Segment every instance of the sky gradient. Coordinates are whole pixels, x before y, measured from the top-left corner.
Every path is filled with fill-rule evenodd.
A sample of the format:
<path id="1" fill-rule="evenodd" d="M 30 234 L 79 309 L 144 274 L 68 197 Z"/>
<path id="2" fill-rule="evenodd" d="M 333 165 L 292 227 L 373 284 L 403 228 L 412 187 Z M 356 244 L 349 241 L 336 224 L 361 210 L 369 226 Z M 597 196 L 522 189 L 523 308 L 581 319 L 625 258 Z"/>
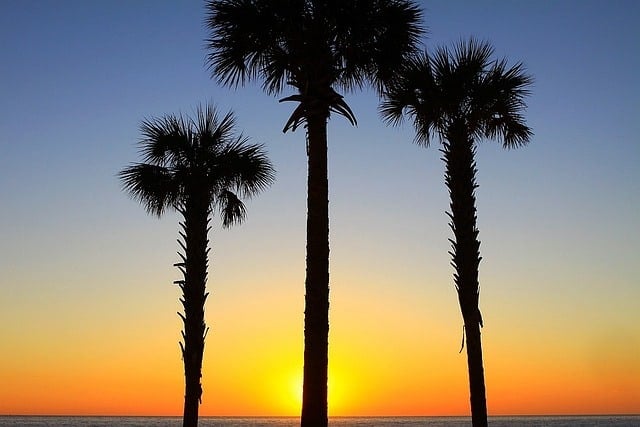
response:
<path id="1" fill-rule="evenodd" d="M 232 108 L 245 135 L 266 146 L 279 175 L 271 189 L 248 203 L 247 223 L 226 231 L 214 222 L 206 316 L 211 328 L 204 353 L 202 415 L 298 415 L 302 374 L 306 191 L 306 161 L 303 132 L 281 133 L 293 106 L 264 94 L 257 83 L 235 90 L 217 86 L 204 66 L 204 9 L 202 1 L 61 1 L 28 0 L 4 2 L 0 16 L 0 273 L 0 414 L 99 414 L 174 415 L 182 411 L 183 375 L 179 349 L 180 327 L 176 262 L 177 214 L 155 219 L 123 192 L 115 174 L 137 158 L 140 120 L 169 113 L 192 114 L 197 103 L 214 102 L 223 113 Z M 497 56 L 523 62 L 536 80 L 525 117 L 535 134 L 528 147 L 507 151 L 494 142 L 479 143 L 477 203 L 481 245 L 480 285 L 488 407 L 490 414 L 555 414 L 640 413 L 640 86 L 636 77 L 640 64 L 639 1 L 469 2 L 422 1 L 429 49 L 471 36 L 493 43 Z M 437 145 L 424 149 L 414 144 L 411 123 L 390 129 L 380 121 L 374 92 L 345 94 L 359 121 L 355 129 L 339 116 L 329 120 L 331 279 L 329 415 L 453 415 L 469 413 L 466 356 L 459 353 L 462 325 L 449 262 L 448 199 Z"/>

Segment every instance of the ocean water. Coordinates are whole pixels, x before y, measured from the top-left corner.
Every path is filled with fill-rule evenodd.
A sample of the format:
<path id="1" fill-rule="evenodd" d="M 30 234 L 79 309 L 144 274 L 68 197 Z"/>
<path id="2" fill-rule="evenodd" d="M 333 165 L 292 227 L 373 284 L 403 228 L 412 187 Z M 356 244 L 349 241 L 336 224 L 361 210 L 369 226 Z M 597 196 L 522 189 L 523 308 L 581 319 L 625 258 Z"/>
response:
<path id="1" fill-rule="evenodd" d="M 130 427 L 181 427 L 181 418 L 177 417 L 68 417 L 14 416 L 0 416 L 0 426 L 29 427 L 105 427 L 109 426 Z M 608 416 L 532 416 L 520 417 L 501 416 L 489 418 L 489 425 L 493 427 L 572 427 L 577 426 L 640 427 L 640 415 L 634 416 Z M 470 417 L 336 417 L 330 419 L 329 426 L 351 427 L 415 427 L 419 426 L 432 427 L 467 427 L 471 425 Z M 292 427 L 299 426 L 299 420 L 295 417 L 276 418 L 260 417 L 245 418 L 241 417 L 200 417 L 199 427 Z"/>

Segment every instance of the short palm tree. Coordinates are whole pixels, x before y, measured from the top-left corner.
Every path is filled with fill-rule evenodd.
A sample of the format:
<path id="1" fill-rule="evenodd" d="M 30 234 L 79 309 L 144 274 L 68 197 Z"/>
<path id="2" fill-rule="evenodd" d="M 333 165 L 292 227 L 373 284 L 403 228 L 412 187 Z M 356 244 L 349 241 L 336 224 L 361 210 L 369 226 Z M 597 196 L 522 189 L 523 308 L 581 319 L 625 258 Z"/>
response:
<path id="1" fill-rule="evenodd" d="M 480 329 L 483 323 L 479 307 L 479 292 L 478 271 L 480 256 L 475 202 L 476 176 L 476 141 L 483 138 L 492 139 L 501 138 L 504 148 L 512 148 L 526 144 L 532 135 L 530 128 L 526 126 L 522 115 L 532 78 L 526 74 L 521 62 L 508 68 L 506 60 L 492 60 L 493 49 L 489 44 L 471 39 L 460 43 L 452 50 L 440 47 L 433 56 L 425 53 L 407 62 L 399 76 L 387 90 L 381 109 L 383 117 L 392 124 L 398 124 L 405 113 L 413 119 L 416 130 L 416 142 L 427 146 L 434 134 L 440 137 L 445 164 L 445 182 L 450 194 L 450 225 L 455 238 L 452 242 L 452 264 L 455 270 L 454 279 L 464 322 L 464 331 L 466 335 L 472 421 L 474 426 L 487 426 L 487 413 Z"/>
<path id="2" fill-rule="evenodd" d="M 349 91 L 370 84 L 380 90 L 408 55 L 414 51 L 422 31 L 420 24 L 421 12 L 414 2 L 402 0 L 296 0 L 284 1 L 262 0 L 210 0 L 207 4 L 208 11 L 207 24 L 210 31 L 208 63 L 217 81 L 234 87 L 254 79 L 262 80 L 264 90 L 270 94 L 281 94 L 288 84 L 296 93 L 280 101 L 292 101 L 298 104 L 284 127 L 284 131 L 294 130 L 302 124 L 306 127 L 308 164 L 307 234 L 306 259 L 303 398 L 301 426 L 327 426 L 327 393 L 329 309 L 329 240 L 327 150 L 327 122 L 332 111 L 341 115 L 355 125 L 356 117 L 337 90 Z"/>
<path id="3" fill-rule="evenodd" d="M 212 215 L 216 212 L 220 214 L 224 228 L 242 221 L 245 216 L 245 207 L 240 198 L 255 195 L 270 185 L 274 177 L 274 171 L 261 145 L 249 145 L 246 138 L 235 135 L 235 119 L 231 112 L 220 118 L 212 105 L 198 108 L 196 119 L 172 115 L 144 121 L 141 127 L 142 137 L 140 145 L 143 162 L 132 165 L 119 172 L 125 191 L 142 203 L 149 213 L 160 216 L 169 208 L 177 210 L 182 217 L 179 243 L 183 253 L 178 253 L 182 261 L 176 264 L 184 278 L 176 282 L 182 290 L 181 302 L 184 308 L 184 314 L 178 313 L 184 322 L 183 340 L 180 344 L 185 372 L 184 426 L 197 426 L 202 390 L 200 381 L 206 330 L 204 315 L 209 247 L 208 234 Z"/>

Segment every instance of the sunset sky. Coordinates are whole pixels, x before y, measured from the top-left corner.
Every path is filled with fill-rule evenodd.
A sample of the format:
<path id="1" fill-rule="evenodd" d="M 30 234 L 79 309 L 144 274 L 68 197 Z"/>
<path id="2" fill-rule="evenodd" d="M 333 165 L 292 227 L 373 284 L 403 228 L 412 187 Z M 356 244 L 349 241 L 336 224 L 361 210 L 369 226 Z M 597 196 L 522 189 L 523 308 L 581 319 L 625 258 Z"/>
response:
<path id="1" fill-rule="evenodd" d="M 271 189 L 248 203 L 248 218 L 244 225 L 225 231 L 214 221 L 207 321 L 211 327 L 204 352 L 202 415 L 298 415 L 301 398 L 305 256 L 306 162 L 303 132 L 281 133 L 293 106 L 263 93 L 257 83 L 235 90 L 217 86 L 204 66 L 204 5 L 202 1 L 7 0 L 0 13 L 0 414 L 99 414 L 176 415 L 182 412 L 183 374 L 179 348 L 180 328 L 176 262 L 177 214 L 154 219 L 122 191 L 115 174 L 138 157 L 136 147 L 141 119 L 172 113 L 192 114 L 197 103 L 214 102 L 223 113 L 232 108 L 245 135 L 266 146 L 279 175 Z M 557 414 L 640 413 L 640 25 L 640 1 L 421 1 L 429 33 L 424 42 L 429 49 L 471 36 L 492 42 L 498 56 L 525 63 L 535 82 L 526 117 L 535 134 L 528 147 L 507 151 L 494 142 L 481 142 L 478 151 L 478 217 L 482 257 L 480 276 L 486 382 L 489 414 Z M 331 279 L 329 415 L 464 415 L 469 413 L 466 354 L 459 354 L 462 324 L 449 261 L 448 200 L 438 146 L 417 147 L 410 122 L 393 129 L 381 123 L 373 91 L 345 94 L 360 123 L 354 129 L 340 116 L 329 120 Z"/>

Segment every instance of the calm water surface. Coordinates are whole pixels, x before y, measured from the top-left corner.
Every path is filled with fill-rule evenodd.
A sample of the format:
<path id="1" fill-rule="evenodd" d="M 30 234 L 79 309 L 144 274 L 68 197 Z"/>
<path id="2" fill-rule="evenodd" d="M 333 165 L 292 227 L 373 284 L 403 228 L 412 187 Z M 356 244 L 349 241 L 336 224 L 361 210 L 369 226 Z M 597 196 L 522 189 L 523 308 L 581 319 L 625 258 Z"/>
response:
<path id="1" fill-rule="evenodd" d="M 181 418 L 177 417 L 48 417 L 30 416 L 24 417 L 0 416 L 0 426 L 29 427 L 104 427 L 111 426 L 134 427 L 181 427 Z M 489 417 L 489 425 L 493 427 L 565 427 L 584 426 L 627 427 L 640 427 L 640 416 L 574 416 L 548 417 L 528 416 L 526 417 Z M 330 419 L 330 426 L 351 427 L 415 427 L 419 426 L 432 427 L 467 427 L 471 425 L 470 418 L 462 417 L 341 417 Z M 245 418 L 201 417 L 199 426 L 204 427 L 294 427 L 299 426 L 299 418 Z"/>

